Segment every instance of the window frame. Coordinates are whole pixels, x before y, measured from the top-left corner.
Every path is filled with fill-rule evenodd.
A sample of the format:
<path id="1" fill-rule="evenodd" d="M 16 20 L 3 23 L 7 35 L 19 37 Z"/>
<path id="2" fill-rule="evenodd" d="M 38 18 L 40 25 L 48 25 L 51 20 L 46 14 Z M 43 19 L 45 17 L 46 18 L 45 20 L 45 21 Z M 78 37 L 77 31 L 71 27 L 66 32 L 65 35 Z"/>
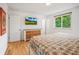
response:
<path id="1" fill-rule="evenodd" d="M 72 12 L 68 12 L 70 13 L 66 13 L 59 15 L 55 16 L 55 28 L 68 28 L 66 29 L 71 28 L 71 18 Z M 68 15 L 70 16 L 70 26 L 68 27 L 63 27 L 63 16 L 65 16 Z M 57 17 L 61 17 L 61 27 L 56 27 L 56 19 Z"/>

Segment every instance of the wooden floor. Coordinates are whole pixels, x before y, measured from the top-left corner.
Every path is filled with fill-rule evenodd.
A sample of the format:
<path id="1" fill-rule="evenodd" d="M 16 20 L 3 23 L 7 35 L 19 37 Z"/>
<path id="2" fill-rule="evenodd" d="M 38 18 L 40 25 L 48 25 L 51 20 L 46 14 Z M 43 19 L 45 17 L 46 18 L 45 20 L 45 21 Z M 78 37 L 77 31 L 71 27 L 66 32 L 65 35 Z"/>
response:
<path id="1" fill-rule="evenodd" d="M 8 47 L 6 51 L 5 55 L 28 55 L 29 53 L 29 46 L 28 48 L 29 42 L 22 41 L 18 41 L 16 42 L 10 42 L 8 43 Z"/>

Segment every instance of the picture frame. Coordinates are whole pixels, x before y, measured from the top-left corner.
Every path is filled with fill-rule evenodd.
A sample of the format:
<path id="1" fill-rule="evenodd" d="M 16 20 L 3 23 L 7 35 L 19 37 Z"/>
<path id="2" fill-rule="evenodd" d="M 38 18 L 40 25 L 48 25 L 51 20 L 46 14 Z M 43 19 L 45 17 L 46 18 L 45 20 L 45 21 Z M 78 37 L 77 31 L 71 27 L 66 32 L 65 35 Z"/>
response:
<path id="1" fill-rule="evenodd" d="M 0 36 L 1 36 L 6 33 L 6 14 L 4 10 L 0 7 Z"/>
<path id="2" fill-rule="evenodd" d="M 37 25 L 37 18 L 36 17 L 28 16 L 29 17 L 25 17 L 25 25 Z"/>

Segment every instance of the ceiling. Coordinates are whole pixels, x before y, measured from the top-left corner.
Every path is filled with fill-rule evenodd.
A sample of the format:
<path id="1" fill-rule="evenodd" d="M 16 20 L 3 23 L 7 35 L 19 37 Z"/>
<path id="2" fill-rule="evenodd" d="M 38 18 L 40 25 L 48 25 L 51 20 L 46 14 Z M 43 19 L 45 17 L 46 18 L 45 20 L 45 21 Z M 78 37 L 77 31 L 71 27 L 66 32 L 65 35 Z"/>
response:
<path id="1" fill-rule="evenodd" d="M 10 10 L 20 11 L 25 12 L 33 13 L 42 14 L 47 14 L 54 13 L 60 10 L 63 11 L 61 10 L 65 10 L 79 5 L 78 3 L 53 3 L 47 6 L 45 3 L 9 3 L 8 6 Z"/>

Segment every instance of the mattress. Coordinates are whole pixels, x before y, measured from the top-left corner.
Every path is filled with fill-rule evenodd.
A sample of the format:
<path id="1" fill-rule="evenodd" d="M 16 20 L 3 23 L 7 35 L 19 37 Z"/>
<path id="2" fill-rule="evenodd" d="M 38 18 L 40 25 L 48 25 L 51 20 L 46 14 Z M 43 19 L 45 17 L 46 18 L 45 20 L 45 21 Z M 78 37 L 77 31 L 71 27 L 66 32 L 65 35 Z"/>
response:
<path id="1" fill-rule="evenodd" d="M 32 51 L 30 53 L 32 52 L 33 54 L 38 55 L 79 55 L 79 37 L 76 35 L 74 35 L 66 33 L 54 33 L 56 34 L 52 34 L 46 35 L 36 36 L 32 38 L 31 39 L 30 44 L 30 48 Z"/>

